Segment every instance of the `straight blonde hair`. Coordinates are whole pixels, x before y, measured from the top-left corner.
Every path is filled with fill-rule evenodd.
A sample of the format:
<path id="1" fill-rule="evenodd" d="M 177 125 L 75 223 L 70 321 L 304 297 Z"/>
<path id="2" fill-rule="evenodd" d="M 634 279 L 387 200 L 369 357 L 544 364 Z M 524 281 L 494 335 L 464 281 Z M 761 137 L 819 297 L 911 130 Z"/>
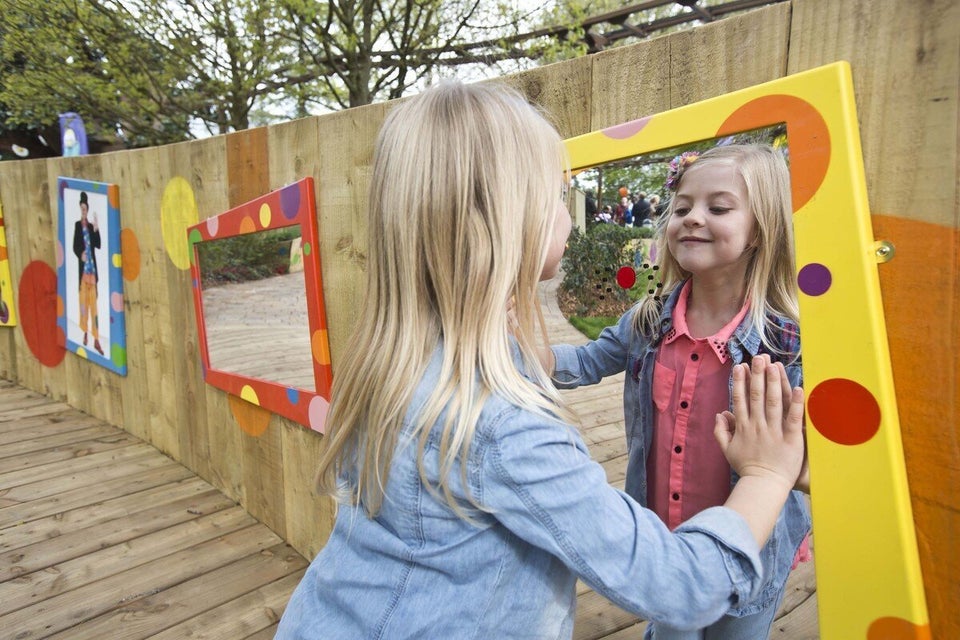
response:
<path id="1" fill-rule="evenodd" d="M 771 332 L 771 313 L 784 317 L 799 325 L 799 313 L 795 266 L 790 177 L 787 165 L 781 153 L 769 145 L 757 144 L 716 146 L 702 153 L 690 167 L 699 167 L 711 163 L 728 163 L 736 167 L 746 186 L 748 205 L 756 222 L 752 251 L 746 271 L 746 298 L 751 304 L 748 315 L 751 324 L 761 337 L 762 343 L 774 354 L 795 356 L 799 354 L 786 354 Z M 655 339 L 659 332 L 662 300 L 691 275 L 681 267 L 669 250 L 665 231 L 670 218 L 674 215 L 675 199 L 671 198 L 665 214 L 658 219 L 655 242 L 663 295 L 646 297 L 636 308 L 634 322 L 636 329 L 644 335 Z M 687 168 L 676 180 L 673 189 L 678 189 L 687 172 Z"/>
<path id="2" fill-rule="evenodd" d="M 536 357 L 538 309 L 537 288 L 557 210 L 561 207 L 562 176 L 567 164 L 561 139 L 546 119 L 517 92 L 501 85 L 446 82 L 401 103 L 389 113 L 376 141 L 368 218 L 367 288 L 356 328 L 334 380 L 326 441 L 317 478 L 318 491 L 362 506 L 371 517 L 380 511 L 392 460 L 405 419 L 413 419 L 412 434 L 417 438 L 421 480 L 446 500 L 461 517 L 467 517 L 451 491 L 450 479 L 457 470 L 466 479 L 465 462 L 484 401 L 494 393 L 519 406 L 569 420 L 571 416 Z M 407 416 L 416 386 L 439 345 L 443 353 L 440 378 L 417 416 Z M 440 476 L 436 487 L 427 480 L 423 460 L 427 438 L 437 425 L 440 435 Z M 519 372 L 511 354 L 506 308 L 513 297 L 517 325 L 513 332 L 529 379 Z"/>

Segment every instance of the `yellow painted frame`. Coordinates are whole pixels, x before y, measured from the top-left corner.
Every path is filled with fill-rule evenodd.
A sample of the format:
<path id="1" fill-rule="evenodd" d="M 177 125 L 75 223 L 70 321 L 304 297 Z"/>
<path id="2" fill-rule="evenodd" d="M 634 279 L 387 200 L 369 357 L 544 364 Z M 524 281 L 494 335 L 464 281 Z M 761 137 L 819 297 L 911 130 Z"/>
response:
<path id="1" fill-rule="evenodd" d="M 877 270 L 878 257 L 886 255 L 872 236 L 851 73 L 848 63 L 839 62 L 567 140 L 574 172 L 636 155 L 785 122 L 790 155 L 805 388 L 807 395 L 808 439 L 820 633 L 825 640 L 930 639 L 930 633 L 904 461 Z"/>
<path id="2" fill-rule="evenodd" d="M 12 327 L 17 325 L 17 317 L 14 302 L 12 281 L 8 253 L 8 246 L 6 238 L 2 205 L 0 205 L 0 326 Z"/>

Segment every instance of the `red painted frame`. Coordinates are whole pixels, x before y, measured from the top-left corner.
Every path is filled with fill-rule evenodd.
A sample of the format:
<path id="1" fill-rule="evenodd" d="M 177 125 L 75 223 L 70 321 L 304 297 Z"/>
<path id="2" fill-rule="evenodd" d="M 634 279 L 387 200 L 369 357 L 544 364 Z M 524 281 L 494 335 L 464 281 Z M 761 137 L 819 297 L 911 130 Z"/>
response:
<path id="1" fill-rule="evenodd" d="M 190 227 L 187 231 L 191 249 L 191 266 L 193 295 L 204 378 L 207 383 L 251 403 L 288 418 L 322 433 L 329 405 L 332 375 L 319 255 L 319 242 L 313 178 L 307 177 L 235 207 Z M 316 390 L 306 390 L 213 368 L 210 361 L 204 317 L 197 243 L 291 226 L 299 224 L 301 229 L 303 261 L 311 350 Z"/>

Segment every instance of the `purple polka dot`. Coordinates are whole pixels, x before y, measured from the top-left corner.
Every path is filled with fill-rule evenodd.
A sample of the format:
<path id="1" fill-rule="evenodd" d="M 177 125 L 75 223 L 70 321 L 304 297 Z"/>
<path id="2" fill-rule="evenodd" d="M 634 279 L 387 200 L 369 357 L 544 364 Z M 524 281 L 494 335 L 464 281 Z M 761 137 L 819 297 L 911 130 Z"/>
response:
<path id="1" fill-rule="evenodd" d="M 299 211 L 300 205 L 300 183 L 295 183 L 282 189 L 280 195 L 281 210 L 284 216 L 288 219 L 295 219 Z"/>
<path id="2" fill-rule="evenodd" d="M 832 275 L 829 269 L 821 263 L 811 263 L 804 266 L 800 271 L 797 279 L 800 290 L 804 293 L 811 296 L 818 296 L 824 294 L 830 287 L 832 283 Z"/>

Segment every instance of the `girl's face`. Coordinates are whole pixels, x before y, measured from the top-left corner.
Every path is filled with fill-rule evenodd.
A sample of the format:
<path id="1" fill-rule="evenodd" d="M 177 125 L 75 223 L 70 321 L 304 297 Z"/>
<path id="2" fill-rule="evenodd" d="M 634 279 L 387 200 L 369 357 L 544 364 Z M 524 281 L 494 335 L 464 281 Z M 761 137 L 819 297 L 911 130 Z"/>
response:
<path id="1" fill-rule="evenodd" d="M 566 206 L 562 202 L 556 211 L 554 217 L 552 231 L 545 262 L 540 277 L 541 281 L 549 280 L 557 275 L 562 257 L 565 251 L 566 243 L 570 233 L 572 225 L 569 213 Z"/>
<path id="2" fill-rule="evenodd" d="M 696 164 L 687 169 L 676 194 L 674 212 L 667 224 L 666 235 L 669 250 L 683 269 L 695 276 L 729 275 L 741 279 L 745 278 L 749 256 L 748 249 L 754 237 L 755 220 L 748 207 L 746 184 L 731 162 L 707 162 L 702 165 Z"/>

